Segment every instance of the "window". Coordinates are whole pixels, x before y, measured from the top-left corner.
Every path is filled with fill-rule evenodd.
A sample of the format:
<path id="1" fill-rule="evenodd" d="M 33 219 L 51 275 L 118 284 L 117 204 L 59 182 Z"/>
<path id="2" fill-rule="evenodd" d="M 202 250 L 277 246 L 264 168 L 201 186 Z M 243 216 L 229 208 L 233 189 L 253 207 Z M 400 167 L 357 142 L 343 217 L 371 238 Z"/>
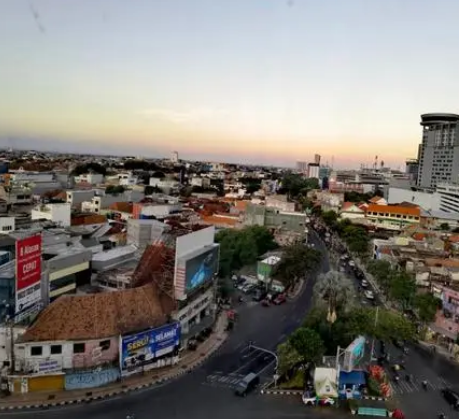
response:
<path id="1" fill-rule="evenodd" d="M 102 350 L 103 351 L 108 350 L 110 347 L 110 342 L 111 344 L 110 340 L 104 340 L 99 343 L 99 345 Z"/>
<path id="2" fill-rule="evenodd" d="M 85 343 L 75 343 L 73 346 L 73 353 L 84 353 L 85 351 Z"/>
<path id="3" fill-rule="evenodd" d="M 51 345 L 50 350 L 51 355 L 55 355 L 62 354 L 62 346 L 60 345 Z"/>
<path id="4" fill-rule="evenodd" d="M 31 349 L 31 356 L 41 356 L 42 354 L 42 346 L 32 346 Z"/>

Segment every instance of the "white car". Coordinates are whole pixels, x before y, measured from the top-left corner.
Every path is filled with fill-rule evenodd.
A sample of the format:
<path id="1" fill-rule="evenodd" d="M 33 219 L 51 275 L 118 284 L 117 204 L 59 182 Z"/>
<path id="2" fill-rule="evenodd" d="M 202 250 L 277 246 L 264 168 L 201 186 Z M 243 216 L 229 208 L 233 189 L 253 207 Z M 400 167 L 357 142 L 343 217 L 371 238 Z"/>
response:
<path id="1" fill-rule="evenodd" d="M 361 283 L 361 287 L 363 288 L 367 288 L 369 285 L 368 281 L 364 279 L 362 279 L 360 285 Z"/>
<path id="2" fill-rule="evenodd" d="M 352 260 L 351 259 L 348 263 L 350 267 L 355 267 L 355 262 Z"/>
<path id="3" fill-rule="evenodd" d="M 364 292 L 365 297 L 369 300 L 374 300 L 374 295 L 372 291 L 368 290 Z"/>

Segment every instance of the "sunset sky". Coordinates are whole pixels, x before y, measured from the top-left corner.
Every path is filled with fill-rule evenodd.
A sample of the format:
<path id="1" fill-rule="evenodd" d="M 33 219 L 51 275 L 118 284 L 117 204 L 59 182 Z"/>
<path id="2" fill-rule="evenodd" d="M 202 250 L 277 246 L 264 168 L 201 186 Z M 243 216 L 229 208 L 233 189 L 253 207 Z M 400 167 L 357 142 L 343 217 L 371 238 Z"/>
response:
<path id="1" fill-rule="evenodd" d="M 459 112 L 459 1 L 388 0 L 62 0 L 0 0 L 0 146 L 14 146 L 21 137 L 38 148 L 151 156 L 168 156 L 176 149 L 182 158 L 292 165 L 298 160 L 311 161 L 315 152 L 342 167 L 370 163 L 376 154 L 389 165 L 402 168 L 405 157 L 415 157 L 420 136 L 420 114 L 428 112 Z"/>

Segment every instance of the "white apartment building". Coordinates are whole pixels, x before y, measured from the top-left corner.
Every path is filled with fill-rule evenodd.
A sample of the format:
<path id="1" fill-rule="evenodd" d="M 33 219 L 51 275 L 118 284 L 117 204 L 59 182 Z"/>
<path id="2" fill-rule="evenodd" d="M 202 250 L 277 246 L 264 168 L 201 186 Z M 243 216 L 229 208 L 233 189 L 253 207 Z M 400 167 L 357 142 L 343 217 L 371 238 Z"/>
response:
<path id="1" fill-rule="evenodd" d="M 149 181 L 149 185 L 153 187 L 157 187 L 161 189 L 165 189 L 168 190 L 172 189 L 177 188 L 179 187 L 179 183 L 178 181 L 174 179 L 162 178 L 157 178 L 151 177 Z"/>
<path id="2" fill-rule="evenodd" d="M 190 185 L 199 187 L 206 188 L 210 187 L 210 180 L 208 177 L 194 176 L 193 176 L 190 181 Z"/>
<path id="3" fill-rule="evenodd" d="M 34 208 L 31 212 L 31 216 L 32 220 L 45 219 L 56 223 L 63 227 L 67 227 L 71 225 L 71 205 L 68 203 L 54 203 L 52 204 L 41 204 Z"/>
<path id="4" fill-rule="evenodd" d="M 137 176 L 133 176 L 132 173 L 122 173 L 118 174 L 118 181 L 119 185 L 126 186 L 133 186 L 137 184 L 138 182 L 138 178 Z"/>
<path id="5" fill-rule="evenodd" d="M 15 230 L 15 217 L 0 217 L 0 234 L 8 234 Z"/>
<path id="6" fill-rule="evenodd" d="M 75 176 L 75 182 L 78 183 L 88 183 L 92 185 L 102 184 L 104 177 L 102 174 L 92 173 L 86 173 L 88 174 L 84 174 L 77 176 Z"/>
<path id="7" fill-rule="evenodd" d="M 109 208 L 109 206 L 115 203 L 124 202 L 131 202 L 135 203 L 138 202 L 144 198 L 143 192 L 135 190 L 130 190 L 120 194 L 109 194 L 94 196 L 90 202 L 83 202 L 81 206 L 82 211 L 98 213 L 102 210 Z"/>
<path id="8" fill-rule="evenodd" d="M 83 202 L 92 200 L 92 199 L 95 195 L 95 190 L 91 189 L 92 190 L 73 190 L 67 191 L 67 193 L 66 202 L 70 204 L 72 208 L 75 207 L 80 207 Z"/>
<path id="9" fill-rule="evenodd" d="M 459 184 L 453 184 L 441 183 L 437 185 L 436 192 L 438 196 L 439 200 L 439 210 L 444 212 L 453 213 L 459 213 Z"/>

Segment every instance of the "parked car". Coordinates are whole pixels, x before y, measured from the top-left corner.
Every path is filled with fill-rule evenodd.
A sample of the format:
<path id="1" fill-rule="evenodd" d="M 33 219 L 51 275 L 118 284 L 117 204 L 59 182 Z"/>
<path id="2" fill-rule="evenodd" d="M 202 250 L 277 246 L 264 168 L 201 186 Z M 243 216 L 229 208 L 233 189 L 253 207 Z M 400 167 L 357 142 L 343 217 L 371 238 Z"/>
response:
<path id="1" fill-rule="evenodd" d="M 373 292 L 369 290 L 366 290 L 364 293 L 365 297 L 369 300 L 374 300 L 375 297 L 374 296 Z"/>
<path id="2" fill-rule="evenodd" d="M 240 381 L 238 383 L 235 390 L 235 394 L 238 396 L 245 397 L 259 385 L 260 381 L 260 377 L 254 373 L 250 373 L 246 376 Z"/>
<path id="3" fill-rule="evenodd" d="M 275 305 L 279 305 L 284 303 L 286 302 L 286 298 L 285 294 L 281 293 L 283 294 L 279 294 L 273 301 L 273 302 Z"/>
<path id="4" fill-rule="evenodd" d="M 363 279 L 362 279 L 360 284 L 362 288 L 368 288 L 369 284 L 367 280 Z"/>

